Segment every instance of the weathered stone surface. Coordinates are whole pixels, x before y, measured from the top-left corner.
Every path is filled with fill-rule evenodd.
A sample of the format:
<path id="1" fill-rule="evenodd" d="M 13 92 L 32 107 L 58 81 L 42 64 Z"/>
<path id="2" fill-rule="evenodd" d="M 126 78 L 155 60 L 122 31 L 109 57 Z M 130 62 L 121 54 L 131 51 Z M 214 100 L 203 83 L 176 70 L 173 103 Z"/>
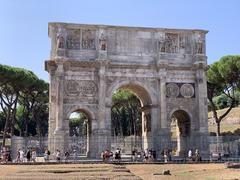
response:
<path id="1" fill-rule="evenodd" d="M 178 151 L 184 154 L 189 148 L 193 149 L 198 148 L 202 154 L 208 154 L 207 129 L 207 106 L 206 102 L 207 94 L 206 78 L 207 58 L 205 54 L 205 35 L 208 31 L 200 30 L 168 29 L 156 28 L 129 27 L 98 25 L 70 24 L 66 23 L 49 23 L 49 35 L 52 45 L 50 59 L 45 62 L 45 69 L 50 73 L 50 107 L 49 130 L 49 146 L 51 151 L 58 149 L 64 150 L 68 146 L 67 139 L 69 127 L 67 123 L 71 112 L 81 110 L 85 112 L 90 120 L 89 143 L 89 155 L 93 157 L 100 157 L 100 152 L 105 149 L 111 146 L 110 138 L 111 134 L 111 112 L 112 96 L 115 91 L 120 88 L 126 88 L 131 90 L 138 95 L 141 100 L 143 108 L 143 136 L 145 137 L 144 148 L 151 148 L 156 150 L 158 154 L 161 149 L 169 146 L 171 121 L 174 115 L 178 117 L 179 128 L 188 129 L 184 136 L 179 136 L 179 142 Z"/>

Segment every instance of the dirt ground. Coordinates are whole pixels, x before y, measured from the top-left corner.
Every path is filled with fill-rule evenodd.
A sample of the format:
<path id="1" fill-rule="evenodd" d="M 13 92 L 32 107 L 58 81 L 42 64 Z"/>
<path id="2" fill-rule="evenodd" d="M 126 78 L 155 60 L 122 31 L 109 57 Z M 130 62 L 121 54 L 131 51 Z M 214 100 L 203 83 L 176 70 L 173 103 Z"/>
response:
<path id="1" fill-rule="evenodd" d="M 224 167 L 224 164 L 174 164 L 154 165 L 150 164 L 148 165 L 127 165 L 126 167 L 133 173 L 145 180 L 159 180 L 157 179 L 169 180 L 173 179 L 180 180 L 193 180 L 191 179 L 198 180 L 231 180 L 235 179 L 234 180 L 240 179 L 240 169 L 228 169 Z M 161 174 L 163 170 L 170 170 L 171 175 L 152 175 L 155 174 Z"/>
<path id="2" fill-rule="evenodd" d="M 193 180 L 191 179 L 198 180 L 205 180 L 235 180 L 240 179 L 240 169 L 226 169 L 223 164 L 163 164 L 165 165 L 157 164 L 134 164 L 124 165 L 102 164 L 56 164 L 54 165 L 0 165 L 0 179 L 9 180 L 76 180 L 108 180 L 112 179 L 121 180 L 137 180 L 141 179 L 148 180 L 156 180 L 163 179 L 169 180 L 173 179 L 182 180 Z M 160 175 L 163 170 L 170 170 L 171 175 Z"/>

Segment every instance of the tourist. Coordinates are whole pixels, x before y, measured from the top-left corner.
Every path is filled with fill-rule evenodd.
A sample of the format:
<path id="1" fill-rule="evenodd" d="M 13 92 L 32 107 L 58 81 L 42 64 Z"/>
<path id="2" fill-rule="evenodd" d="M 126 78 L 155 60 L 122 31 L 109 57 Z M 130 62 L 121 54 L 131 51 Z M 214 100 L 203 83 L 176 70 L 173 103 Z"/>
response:
<path id="1" fill-rule="evenodd" d="M 195 161 L 198 161 L 196 162 L 201 161 L 201 159 L 200 154 L 198 149 L 196 149 L 195 152 Z"/>
<path id="2" fill-rule="evenodd" d="M 145 149 L 144 154 L 144 158 L 145 160 L 143 161 L 147 163 L 148 161 L 149 152 L 148 149 Z"/>
<path id="3" fill-rule="evenodd" d="M 77 159 L 77 152 L 74 148 L 73 153 L 73 155 L 74 163 Z"/>
<path id="4" fill-rule="evenodd" d="M 152 162 L 153 160 L 153 152 L 151 148 L 148 153 L 148 162 Z"/>
<path id="5" fill-rule="evenodd" d="M 20 162 L 20 150 L 22 149 L 18 149 L 17 152 L 16 161 L 17 163 Z"/>
<path id="6" fill-rule="evenodd" d="M 29 147 L 26 154 L 27 162 L 30 162 L 31 156 L 31 150 L 30 151 Z"/>
<path id="7" fill-rule="evenodd" d="M 6 163 L 7 161 L 6 147 L 3 147 L 2 150 L 2 163 Z"/>
<path id="8" fill-rule="evenodd" d="M 168 149 L 165 148 L 164 151 L 164 162 L 167 163 L 168 161 Z"/>
<path id="9" fill-rule="evenodd" d="M 60 150 L 57 149 L 56 154 L 56 158 L 57 162 L 60 162 Z"/>
<path id="10" fill-rule="evenodd" d="M 46 163 L 49 159 L 50 152 L 46 147 L 44 154 L 44 160 Z"/>
<path id="11" fill-rule="evenodd" d="M 70 154 L 69 153 L 67 150 L 64 154 L 65 156 L 65 161 L 68 161 L 69 159 Z"/>
<path id="12" fill-rule="evenodd" d="M 191 162 L 192 160 L 192 152 L 191 148 L 188 152 L 188 158 Z"/>
<path id="13" fill-rule="evenodd" d="M 172 149 L 169 149 L 168 154 L 168 161 L 172 161 Z"/>
<path id="14" fill-rule="evenodd" d="M 220 161 L 222 160 L 222 157 L 220 152 L 219 151 L 217 160 Z"/>
<path id="15" fill-rule="evenodd" d="M 110 154 L 110 152 L 107 148 L 104 153 L 104 162 L 109 162 Z"/>
<path id="16" fill-rule="evenodd" d="M 10 148 L 7 148 L 6 151 L 7 158 L 7 162 L 11 162 L 12 160 L 11 155 Z"/>
<path id="17" fill-rule="evenodd" d="M 19 152 L 20 158 L 20 162 L 24 162 L 24 152 L 21 148 Z"/>
<path id="18" fill-rule="evenodd" d="M 137 157 L 137 150 L 134 148 L 132 151 L 132 162 L 135 162 Z"/>
<path id="19" fill-rule="evenodd" d="M 36 161 L 37 154 L 35 149 L 33 149 L 31 153 L 31 157 L 33 162 L 37 162 Z"/>
<path id="20" fill-rule="evenodd" d="M 120 162 L 121 158 L 121 153 L 119 148 L 117 148 L 115 154 L 115 159 L 118 161 L 116 162 Z"/>

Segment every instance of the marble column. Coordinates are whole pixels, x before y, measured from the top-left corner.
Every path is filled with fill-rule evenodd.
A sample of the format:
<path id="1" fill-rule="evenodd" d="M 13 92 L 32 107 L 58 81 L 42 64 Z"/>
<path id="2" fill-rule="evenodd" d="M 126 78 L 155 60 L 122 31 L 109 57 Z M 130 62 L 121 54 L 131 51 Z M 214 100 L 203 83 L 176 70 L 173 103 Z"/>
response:
<path id="1" fill-rule="evenodd" d="M 196 71 L 197 88 L 198 90 L 197 96 L 198 102 L 198 118 L 199 120 L 198 127 L 199 125 L 198 132 L 196 135 L 199 143 L 195 145 L 199 148 L 202 155 L 207 156 L 209 155 L 209 151 L 208 132 L 208 128 L 207 101 L 207 86 L 206 73 L 204 69 L 200 68 Z"/>
<path id="2" fill-rule="evenodd" d="M 55 78 L 54 73 L 55 75 L 55 70 L 51 68 L 49 70 L 50 77 L 49 88 L 49 113 L 48 132 L 48 149 L 52 152 L 54 152 L 54 132 L 56 125 L 55 118 L 56 120 L 56 115 L 55 111 L 56 105 L 56 93 L 55 91 L 56 87 Z"/>
<path id="3" fill-rule="evenodd" d="M 162 70 L 160 78 L 160 84 L 159 82 L 160 90 L 160 126 L 158 136 L 159 147 L 158 148 L 160 151 L 158 153 L 165 148 L 169 148 L 168 147 L 171 141 L 171 131 L 170 127 L 168 127 L 167 111 L 167 107 L 166 90 L 166 74 L 165 70 Z"/>
<path id="4" fill-rule="evenodd" d="M 101 152 L 106 149 L 110 149 L 111 147 L 110 141 L 109 141 L 111 134 L 111 130 L 109 126 L 110 123 L 108 122 L 112 119 L 108 117 L 110 116 L 111 117 L 111 110 L 110 112 L 108 108 L 106 108 L 106 79 L 105 75 L 106 67 L 106 61 L 104 60 L 99 60 L 100 65 L 99 74 L 99 89 L 98 87 L 99 95 L 98 114 L 98 128 L 96 132 L 95 130 L 95 136 L 98 146 L 98 152 L 97 156 L 100 157 Z"/>
<path id="5" fill-rule="evenodd" d="M 64 79 L 63 72 L 63 64 L 61 64 L 59 63 L 55 74 L 56 82 L 56 99 L 55 110 L 56 116 L 55 114 L 56 120 L 56 127 L 54 133 L 54 150 L 55 152 L 58 148 L 62 153 L 64 150 L 65 143 L 64 139 L 65 133 L 63 126 L 63 102 L 64 82 L 63 77 Z"/>

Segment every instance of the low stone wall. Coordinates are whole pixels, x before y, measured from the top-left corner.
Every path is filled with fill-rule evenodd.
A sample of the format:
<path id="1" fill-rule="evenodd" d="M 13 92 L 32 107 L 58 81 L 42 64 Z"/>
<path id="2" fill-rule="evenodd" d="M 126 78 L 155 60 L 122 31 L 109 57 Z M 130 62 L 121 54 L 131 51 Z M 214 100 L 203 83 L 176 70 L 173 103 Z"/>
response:
<path id="1" fill-rule="evenodd" d="M 212 154 L 217 153 L 221 153 L 221 155 L 229 156 L 234 157 L 240 156 L 240 136 L 218 136 L 220 137 L 214 136 L 209 136 L 209 140 L 210 152 Z"/>
<path id="2" fill-rule="evenodd" d="M 37 152 L 38 155 L 41 154 L 39 155 L 43 154 L 44 150 L 48 145 L 47 144 L 47 137 L 25 137 L 13 136 L 11 139 L 11 153 L 13 161 L 15 158 L 16 160 L 17 154 L 18 149 L 22 149 L 25 153 L 27 150 L 27 148 L 35 148 Z"/>

